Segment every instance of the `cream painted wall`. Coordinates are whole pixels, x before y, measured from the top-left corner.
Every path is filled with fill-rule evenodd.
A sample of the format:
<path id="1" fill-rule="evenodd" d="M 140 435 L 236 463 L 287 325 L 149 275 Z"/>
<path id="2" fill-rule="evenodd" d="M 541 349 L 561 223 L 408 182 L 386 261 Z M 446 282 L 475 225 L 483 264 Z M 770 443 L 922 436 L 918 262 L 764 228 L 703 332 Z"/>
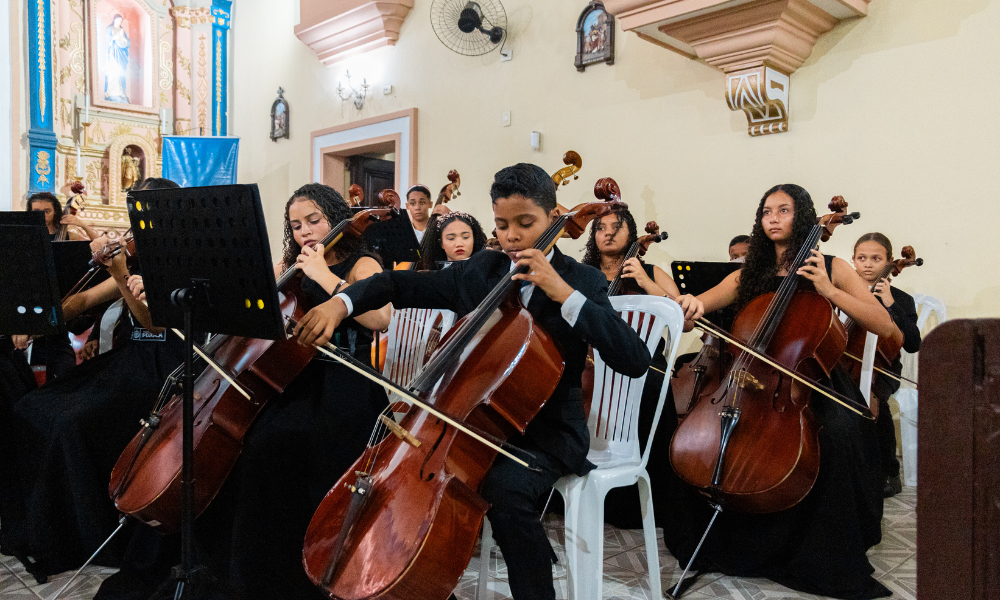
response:
<path id="1" fill-rule="evenodd" d="M 725 260 L 728 239 L 749 230 L 760 195 L 774 183 L 793 182 L 804 185 L 823 206 L 834 195 L 843 195 L 863 217 L 857 224 L 840 229 L 825 250 L 848 259 L 854 239 L 866 232 L 880 229 L 898 246 L 913 244 L 927 265 L 909 270 L 897 281 L 901 289 L 936 295 L 947 301 L 950 317 L 1000 316 L 1000 278 L 989 264 L 1000 213 L 1000 181 L 995 173 L 1000 152 L 1000 119 L 992 106 L 1000 91 L 1000 37 L 1000 0 L 874 0 L 867 18 L 843 23 L 819 42 L 808 62 L 792 76 L 790 133 L 750 139 L 743 114 L 730 112 L 724 98 L 723 74 L 618 30 L 616 66 L 595 65 L 578 74 L 573 67 L 576 19 L 585 2 L 581 0 L 506 0 L 514 60 L 500 64 L 497 53 L 477 58 L 462 57 L 444 48 L 430 29 L 428 0 L 417 0 L 396 44 L 325 69 L 293 32 L 294 0 L 236 0 L 233 134 L 241 137 L 240 181 L 260 184 L 275 256 L 279 254 L 283 205 L 293 190 L 309 180 L 309 134 L 314 130 L 411 107 L 418 108 L 418 180 L 437 190 L 453 167 L 462 173 L 463 194 L 455 206 L 492 222 L 488 193 L 494 171 L 513 162 L 530 161 L 554 172 L 565 150 L 578 150 L 584 162 L 581 178 L 559 193 L 568 207 L 592 197 L 591 186 L 599 177 L 614 176 L 640 224 L 655 218 L 671 237 L 650 252 L 650 260 L 665 266 L 674 259 Z M 347 69 L 374 84 L 373 94 L 361 112 L 336 97 L 337 80 Z M 270 105 L 280 84 L 291 107 L 291 138 L 274 143 L 268 138 Z M 533 129 L 542 132 L 542 151 L 532 152 L 528 137 Z M 511 110 L 512 126 L 500 127 L 503 110 Z M 381 86 L 392 83 L 395 94 L 383 97 Z M 578 257 L 582 243 L 566 245 Z"/>

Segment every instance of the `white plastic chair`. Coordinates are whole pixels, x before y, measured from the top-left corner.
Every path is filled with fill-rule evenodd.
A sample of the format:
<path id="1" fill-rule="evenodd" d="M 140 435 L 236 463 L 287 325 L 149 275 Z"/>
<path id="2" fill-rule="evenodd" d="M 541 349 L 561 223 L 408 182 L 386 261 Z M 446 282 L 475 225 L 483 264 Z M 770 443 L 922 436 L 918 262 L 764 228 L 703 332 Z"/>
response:
<path id="1" fill-rule="evenodd" d="M 902 448 L 904 486 L 917 486 L 917 431 L 918 409 L 918 393 L 916 389 L 907 387 L 899 389 L 894 396 L 898 402 L 900 418 L 900 443 Z M 917 326 L 923 337 L 927 332 L 926 327 L 931 315 L 936 314 L 937 325 L 947 320 L 946 308 L 943 302 L 932 296 L 916 294 L 914 299 L 918 312 Z M 909 353 L 903 350 L 901 359 L 903 366 L 903 375 L 912 380 L 917 381 L 917 357 L 919 353 Z"/>
<path id="2" fill-rule="evenodd" d="M 427 345 L 436 323 L 440 325 L 441 337 L 451 327 L 455 319 L 455 314 L 451 311 L 432 309 L 407 309 L 394 310 L 390 323 L 383 374 L 392 381 L 403 386 L 409 385 L 426 360 Z M 406 411 L 409 404 L 393 392 L 388 399 L 397 416 Z"/>
<path id="3" fill-rule="evenodd" d="M 610 489 L 639 483 L 645 542 L 652 598 L 662 598 L 655 523 L 649 478 L 646 468 L 649 452 L 665 401 L 670 377 L 665 375 L 659 395 L 649 438 L 645 449 L 640 449 L 638 438 L 639 407 L 646 377 L 628 378 L 608 368 L 599 353 L 594 351 L 595 375 L 593 401 L 588 421 L 591 437 L 588 459 L 598 467 L 585 476 L 566 476 L 557 481 L 554 487 L 565 500 L 565 532 L 569 598 L 578 600 L 601 598 L 603 580 L 604 498 Z M 683 312 L 675 302 L 659 297 L 633 295 L 611 297 L 612 305 L 640 336 L 652 354 L 667 329 L 667 365 L 673 365 L 683 331 Z M 477 599 L 486 600 L 489 594 L 486 584 L 490 551 L 492 547 L 491 531 L 488 521 L 484 525 Z"/>

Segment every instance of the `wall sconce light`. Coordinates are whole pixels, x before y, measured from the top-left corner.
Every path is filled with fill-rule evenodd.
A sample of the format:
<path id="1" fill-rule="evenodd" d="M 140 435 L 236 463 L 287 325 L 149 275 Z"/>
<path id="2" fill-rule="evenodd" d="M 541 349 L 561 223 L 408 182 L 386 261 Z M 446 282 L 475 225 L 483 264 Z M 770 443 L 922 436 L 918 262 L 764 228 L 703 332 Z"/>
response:
<path id="1" fill-rule="evenodd" d="M 351 82 L 351 76 L 348 70 L 346 73 L 348 87 L 345 89 L 342 83 L 338 82 L 337 92 L 343 102 L 349 100 L 353 97 L 355 106 L 358 110 L 362 110 L 368 91 L 371 86 L 367 84 L 366 79 L 362 78 L 362 83 L 358 91 Z"/>

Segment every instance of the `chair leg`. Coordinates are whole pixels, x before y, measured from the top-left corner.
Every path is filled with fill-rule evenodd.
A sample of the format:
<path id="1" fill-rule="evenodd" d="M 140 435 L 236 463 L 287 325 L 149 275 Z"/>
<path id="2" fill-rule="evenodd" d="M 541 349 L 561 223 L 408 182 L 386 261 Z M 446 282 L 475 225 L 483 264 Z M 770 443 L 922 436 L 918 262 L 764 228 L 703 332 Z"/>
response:
<path id="1" fill-rule="evenodd" d="M 651 597 L 658 600 L 663 597 L 662 593 L 661 578 L 658 549 L 655 520 L 650 481 L 647 473 L 644 469 L 639 475 L 638 484 L 640 504 L 643 520 L 643 529 L 645 545 L 647 556 L 647 564 L 649 572 Z"/>
<path id="2" fill-rule="evenodd" d="M 489 519 L 484 517 L 482 529 L 479 573 L 479 577 L 477 585 L 477 600 L 492 600 L 493 595 L 488 586 L 490 576 L 489 563 L 491 556 L 494 543 L 492 536 L 492 529 Z"/>
<path id="3" fill-rule="evenodd" d="M 601 598 L 603 585 L 603 534 L 604 514 L 603 497 L 596 488 L 593 481 L 584 478 L 581 485 L 571 487 L 570 498 L 566 499 L 567 524 L 566 535 L 568 595 L 570 600 L 596 600 Z"/>

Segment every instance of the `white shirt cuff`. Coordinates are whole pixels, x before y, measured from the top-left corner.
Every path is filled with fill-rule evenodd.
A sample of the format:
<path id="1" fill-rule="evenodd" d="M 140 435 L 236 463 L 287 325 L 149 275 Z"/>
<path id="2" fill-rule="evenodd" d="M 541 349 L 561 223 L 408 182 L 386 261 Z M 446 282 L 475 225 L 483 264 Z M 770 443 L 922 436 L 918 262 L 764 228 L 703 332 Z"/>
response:
<path id="1" fill-rule="evenodd" d="M 351 300 L 347 295 L 343 293 L 338 294 L 333 297 L 338 298 L 342 300 L 345 304 L 347 308 L 347 312 L 348 316 L 351 316 L 353 312 L 353 304 Z"/>
<path id="2" fill-rule="evenodd" d="M 561 306 L 561 314 L 564 319 L 571 327 L 575 326 L 577 320 L 582 309 L 588 299 L 578 290 L 573 292 Z"/>

